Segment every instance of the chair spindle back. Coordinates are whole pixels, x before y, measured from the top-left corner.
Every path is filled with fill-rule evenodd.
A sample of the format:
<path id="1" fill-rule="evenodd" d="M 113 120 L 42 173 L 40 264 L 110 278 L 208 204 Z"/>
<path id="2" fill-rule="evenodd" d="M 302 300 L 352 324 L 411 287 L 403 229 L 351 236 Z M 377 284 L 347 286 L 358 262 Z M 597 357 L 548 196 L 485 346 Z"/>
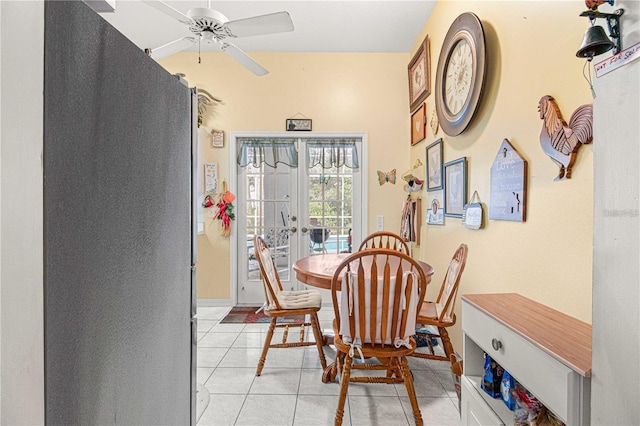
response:
<path id="1" fill-rule="evenodd" d="M 409 245 L 398 235 L 388 231 L 378 231 L 367 236 L 360 245 L 358 251 L 373 248 L 381 248 L 390 249 L 402 252 L 409 255 Z"/>
<path id="2" fill-rule="evenodd" d="M 423 270 L 416 261 L 407 255 L 396 250 L 375 248 L 357 252 L 348 257 L 335 271 L 332 282 L 332 296 L 338 329 L 343 338 L 360 345 L 390 345 L 408 343 L 411 335 L 415 334 L 415 324 L 418 307 L 422 304 L 426 290 L 426 277 Z M 338 289 L 341 285 L 340 304 L 338 300 Z"/>

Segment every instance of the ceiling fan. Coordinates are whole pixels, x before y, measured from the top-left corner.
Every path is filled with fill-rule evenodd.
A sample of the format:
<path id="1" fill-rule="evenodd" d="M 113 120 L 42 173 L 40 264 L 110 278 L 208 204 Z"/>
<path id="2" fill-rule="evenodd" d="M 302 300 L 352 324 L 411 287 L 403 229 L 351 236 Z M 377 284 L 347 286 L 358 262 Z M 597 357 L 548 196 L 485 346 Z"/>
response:
<path id="1" fill-rule="evenodd" d="M 192 35 L 180 38 L 151 50 L 150 55 L 156 60 L 178 52 L 198 43 L 217 44 L 222 51 L 237 61 L 258 76 L 266 75 L 268 71 L 235 45 L 227 41 L 227 39 L 294 31 L 294 26 L 289 13 L 285 11 L 230 21 L 226 16 L 210 7 L 211 0 L 208 0 L 208 7 L 191 9 L 184 14 L 163 1 L 157 0 L 144 0 L 142 1 L 180 22 L 186 24 Z"/>

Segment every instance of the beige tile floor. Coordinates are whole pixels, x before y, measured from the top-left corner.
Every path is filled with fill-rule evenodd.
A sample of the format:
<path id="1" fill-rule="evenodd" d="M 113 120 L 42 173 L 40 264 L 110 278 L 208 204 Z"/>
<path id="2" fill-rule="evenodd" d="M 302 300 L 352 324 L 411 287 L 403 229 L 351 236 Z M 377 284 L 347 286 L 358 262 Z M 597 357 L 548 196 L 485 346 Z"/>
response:
<path id="1" fill-rule="evenodd" d="M 315 346 L 303 348 L 270 349 L 262 375 L 257 377 L 255 371 L 269 324 L 219 324 L 230 308 L 216 307 L 198 307 L 198 377 L 199 389 L 197 426 L 216 425 L 273 425 L 333 425 L 339 390 L 339 383 L 322 384 L 322 371 Z M 415 424 L 404 384 L 350 384 L 343 425 L 371 425 L 390 426 Z M 416 393 L 425 425 L 460 425 L 456 395 L 448 363 L 409 358 L 414 377 Z M 333 308 L 324 306 L 319 316 L 323 330 L 331 330 Z M 331 346 L 324 346 L 327 362 L 334 360 L 335 352 Z"/>

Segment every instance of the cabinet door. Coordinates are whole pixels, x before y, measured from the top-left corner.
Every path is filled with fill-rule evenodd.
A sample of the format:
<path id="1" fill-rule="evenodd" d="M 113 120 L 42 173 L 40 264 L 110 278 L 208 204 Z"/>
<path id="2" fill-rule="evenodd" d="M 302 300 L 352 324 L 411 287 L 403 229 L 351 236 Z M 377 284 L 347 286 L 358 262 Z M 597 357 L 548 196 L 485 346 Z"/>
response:
<path id="1" fill-rule="evenodd" d="M 461 420 L 463 425 L 467 425 L 488 426 L 493 425 L 500 426 L 504 424 L 496 414 L 483 399 L 473 385 L 463 376 L 461 379 Z"/>

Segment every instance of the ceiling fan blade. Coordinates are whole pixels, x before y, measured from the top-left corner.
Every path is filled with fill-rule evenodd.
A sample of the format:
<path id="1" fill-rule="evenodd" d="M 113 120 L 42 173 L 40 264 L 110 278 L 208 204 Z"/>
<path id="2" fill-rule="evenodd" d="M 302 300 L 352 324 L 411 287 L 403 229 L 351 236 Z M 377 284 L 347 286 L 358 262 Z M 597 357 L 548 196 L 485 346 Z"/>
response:
<path id="1" fill-rule="evenodd" d="M 188 25 L 192 24 L 193 20 L 187 16 L 171 6 L 164 2 L 159 0 L 141 0 L 145 3 L 176 20 L 177 20 Z"/>
<path id="2" fill-rule="evenodd" d="M 234 44 L 224 42 L 220 44 L 222 51 L 237 61 L 253 73 L 258 76 L 262 76 L 268 74 L 268 71 L 249 56 L 244 52 L 238 48 Z"/>
<path id="3" fill-rule="evenodd" d="M 151 50 L 151 57 L 154 59 L 160 59 L 181 51 L 191 46 L 197 42 L 197 39 L 194 37 L 185 37 L 173 41 L 163 45 Z"/>
<path id="4" fill-rule="evenodd" d="M 288 12 L 284 11 L 274 13 L 236 20 L 225 23 L 226 31 L 230 37 L 244 37 L 294 31 L 294 25 Z"/>

